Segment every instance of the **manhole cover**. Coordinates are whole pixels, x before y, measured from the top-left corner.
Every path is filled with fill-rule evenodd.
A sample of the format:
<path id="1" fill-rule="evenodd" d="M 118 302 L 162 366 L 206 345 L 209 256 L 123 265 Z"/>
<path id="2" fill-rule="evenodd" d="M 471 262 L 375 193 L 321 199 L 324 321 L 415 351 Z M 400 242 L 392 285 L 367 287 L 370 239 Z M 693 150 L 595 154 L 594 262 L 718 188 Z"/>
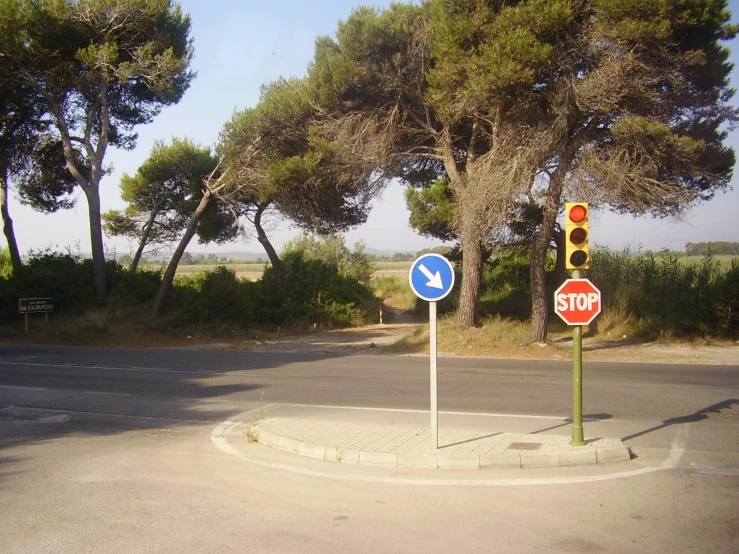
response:
<path id="1" fill-rule="evenodd" d="M 508 449 L 519 450 L 537 450 L 541 447 L 541 443 L 519 442 L 511 443 Z"/>

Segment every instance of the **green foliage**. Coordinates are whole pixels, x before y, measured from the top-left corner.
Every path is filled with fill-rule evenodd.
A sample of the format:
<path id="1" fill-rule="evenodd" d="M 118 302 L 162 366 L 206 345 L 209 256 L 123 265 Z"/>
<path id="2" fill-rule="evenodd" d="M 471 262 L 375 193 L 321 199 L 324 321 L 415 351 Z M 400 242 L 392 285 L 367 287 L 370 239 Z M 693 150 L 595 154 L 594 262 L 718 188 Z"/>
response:
<path id="1" fill-rule="evenodd" d="M 156 297 L 162 278 L 162 274 L 161 270 L 138 269 L 136 272 L 125 271 L 122 266 L 113 262 L 109 262 L 110 287 L 111 291 L 111 299 L 120 301 L 124 303 L 148 304 Z"/>
<path id="2" fill-rule="evenodd" d="M 665 336 L 732 336 L 739 333 L 739 267 L 735 262 L 727 269 L 707 254 L 699 265 L 686 265 L 680 262 L 679 257 L 673 254 L 636 256 L 626 252 L 619 255 L 603 249 L 594 250 L 589 278 L 602 290 L 604 306 L 635 317 L 641 334 L 646 337 Z"/>
<path id="3" fill-rule="evenodd" d="M 340 275 L 354 279 L 362 283 L 368 283 L 375 269 L 368 256 L 365 252 L 365 245 L 361 242 L 355 243 L 353 252 L 349 250 L 345 243 L 344 237 L 339 235 L 321 237 L 316 235 L 304 235 L 285 244 L 282 256 L 299 253 L 307 260 L 318 260 L 335 267 Z"/>
<path id="4" fill-rule="evenodd" d="M 367 323 L 380 307 L 369 286 L 339 272 L 334 264 L 315 259 L 307 260 L 299 251 L 286 254 L 287 279 L 284 294 L 278 291 L 273 269 L 267 268 L 260 281 L 238 280 L 234 271 L 221 267 L 189 277 L 178 277 L 174 284 L 171 303 L 173 307 L 166 322 L 167 326 L 182 327 L 197 324 L 210 325 L 222 323 L 241 328 L 267 325 L 310 329 L 315 323 L 324 327 L 342 327 Z M 108 262 L 107 271 L 111 293 L 106 301 L 94 293 L 92 261 L 71 255 L 46 250 L 33 254 L 26 265 L 14 274 L 0 275 L 0 318 L 11 320 L 18 318 L 18 299 L 26 297 L 52 297 L 55 303 L 55 311 L 78 314 L 90 308 L 100 308 L 105 304 L 118 306 L 149 305 L 156 297 L 162 278 L 160 271 L 140 270 L 136 272 L 127 271 L 114 261 Z M 99 336 L 108 327 L 100 322 L 90 322 L 90 336 Z M 0 255 L 0 267 L 6 257 L 4 250 Z"/>
<path id="5" fill-rule="evenodd" d="M 428 96 L 435 108 L 449 120 L 486 110 L 500 102 L 525 101 L 530 98 L 533 86 L 541 84 L 540 76 L 553 61 L 555 49 L 551 43 L 562 35 L 572 25 L 573 15 L 568 2 L 560 0 L 532 0 L 525 2 L 466 2 L 458 0 L 439 0 L 430 4 L 434 31 L 430 43 L 431 56 L 436 61 L 429 73 L 428 80 L 431 86 Z"/>
<path id="6" fill-rule="evenodd" d="M 633 321 L 633 335 L 645 338 L 693 336 L 732 337 L 739 335 L 739 260 L 734 260 L 727 266 L 708 254 L 699 263 L 685 264 L 680 256 L 673 253 L 654 255 L 633 255 L 627 251 L 619 254 L 602 248 L 593 249 L 593 260 L 587 277 L 602 291 L 604 310 L 621 315 L 621 319 Z M 499 316 L 524 321 L 531 317 L 530 304 L 531 291 L 529 274 L 530 256 L 527 249 L 512 247 L 484 265 L 482 278 L 481 313 L 488 316 Z M 547 301 L 551 308 L 554 282 L 548 279 Z M 550 276 L 554 269 L 553 259 L 548 259 L 547 271 Z"/>
<path id="7" fill-rule="evenodd" d="M 731 103 L 729 52 L 720 42 L 736 35 L 725 0 L 522 0 L 504 1 L 429 0 L 418 5 L 391 4 L 387 9 L 358 8 L 337 28 L 336 39 L 320 38 L 308 76 L 316 102 L 337 121 L 346 122 L 352 154 L 374 167 L 375 175 L 400 178 L 418 190 L 409 194 L 413 226 L 423 233 L 449 236 L 447 202 L 454 204 L 458 234 L 463 243 L 478 246 L 501 228 L 516 199 L 528 197 L 542 209 L 541 225 L 524 229 L 534 247 L 533 283 L 536 321 L 531 326 L 536 335 L 546 334 L 543 261 L 555 230 L 557 211 L 571 189 L 617 211 L 664 216 L 676 213 L 728 186 L 735 160 L 725 130 L 739 119 L 739 112 Z M 459 320 L 474 325 L 477 290 L 464 293 Z M 477 267 L 476 250 L 468 247 L 468 267 Z M 436 182 L 447 179 L 452 194 L 444 194 Z M 576 187 L 562 186 L 565 179 Z"/>
<path id="8" fill-rule="evenodd" d="M 426 187 L 416 188 L 408 185 L 404 193 L 407 207 L 410 213 L 409 220 L 410 226 L 422 235 L 447 241 L 459 238 L 454 226 L 454 215 L 455 211 L 453 194 L 448 179 L 441 179 Z"/>
<path id="9" fill-rule="evenodd" d="M 242 205 L 244 210 L 261 212 L 267 207 L 271 207 L 303 229 L 324 233 L 337 232 L 366 221 L 371 194 L 358 178 L 344 176 L 334 161 L 341 149 L 319 145 L 312 131 L 317 114 L 304 79 L 280 79 L 262 87 L 260 101 L 256 106 L 236 113 L 222 128 L 218 150 L 224 169 L 223 180 L 236 191 L 232 198 Z M 314 145 L 316 150 L 310 150 L 310 145 Z"/>
<path id="10" fill-rule="evenodd" d="M 0 248 L 0 278 L 7 278 L 11 276 L 13 272 L 13 269 L 9 249 L 4 249 Z"/>
<path id="11" fill-rule="evenodd" d="M 105 155 L 109 146 L 132 150 L 137 139 L 136 126 L 150 122 L 164 107 L 180 101 L 195 75 L 189 68 L 193 53 L 189 18 L 173 0 L 117 0 L 35 1 L 3 0 L 0 4 L 0 56 L 3 66 L 2 76 L 33 91 L 40 115 L 56 127 L 54 135 L 61 142 L 64 165 L 88 199 L 89 209 L 85 214 L 89 221 L 95 288 L 102 297 L 106 294 L 105 255 L 100 222 L 99 184 L 105 172 Z M 55 178 L 61 166 L 54 166 L 57 172 L 34 172 L 39 178 L 30 180 L 32 195 L 26 200 L 45 209 L 58 207 L 55 196 L 69 194 L 71 187 Z M 48 152 L 51 157 L 58 157 L 60 151 L 55 147 Z M 41 169 L 49 169 L 49 164 L 43 163 Z"/>
<path id="12" fill-rule="evenodd" d="M 18 299 L 33 297 L 53 297 L 56 312 L 78 313 L 85 309 L 101 307 L 104 301 L 94 292 L 92 260 L 73 255 L 47 250 L 32 252 L 27 262 L 15 272 L 7 271 L 3 261 L 6 250 L 0 254 L 0 312 L 0 316 L 7 319 L 17 318 L 18 313 Z M 155 297 L 161 278 L 160 272 L 142 271 L 134 273 L 127 272 L 116 261 L 108 261 L 107 268 L 108 288 L 111 292 L 110 301 L 115 302 L 141 304 L 151 302 Z"/>
<path id="13" fill-rule="evenodd" d="M 266 302 L 260 303 L 257 318 L 261 321 L 271 322 L 275 324 L 284 323 L 306 327 L 314 323 L 325 325 L 342 326 L 356 325 L 369 320 L 368 310 L 375 312 L 380 303 L 374 298 L 371 288 L 352 277 L 341 273 L 334 264 L 317 259 L 307 259 L 300 250 L 283 253 L 286 275 L 285 289 L 282 294 L 278 291 L 273 267 L 266 268 L 261 281 Z"/>
<path id="14" fill-rule="evenodd" d="M 76 256 L 55 252 L 48 249 L 42 251 L 32 252 L 30 257 L 21 269 L 17 271 L 10 280 L 16 291 L 15 297 L 10 301 L 16 304 L 10 308 L 10 312 L 17 312 L 17 299 L 23 297 L 53 297 L 56 311 L 71 311 L 90 307 L 99 306 L 99 301 L 94 293 L 94 287 L 92 263 L 89 259 L 81 259 Z"/>
<path id="15" fill-rule="evenodd" d="M 230 322 L 243 328 L 255 325 L 289 326 L 307 329 L 314 324 L 332 327 L 340 327 L 360 324 L 369 320 L 368 308 L 374 312 L 378 303 L 369 287 L 350 277 L 339 274 L 335 265 L 316 259 L 309 260 L 304 258 L 301 252 L 293 251 L 283 256 L 287 272 L 284 291 L 278 291 L 274 270 L 270 267 L 265 269 L 263 276 L 258 281 L 238 280 L 234 271 L 222 267 L 190 277 L 176 278 L 171 305 L 177 307 L 170 312 L 169 323 L 179 326 L 194 323 Z"/>
<path id="16" fill-rule="evenodd" d="M 188 323 L 207 323 L 219 321 L 237 322 L 243 324 L 253 322 L 253 308 L 258 297 L 254 296 L 255 289 L 259 288 L 255 283 L 237 280 L 234 272 L 223 267 L 217 267 L 213 272 L 206 272 L 189 277 L 183 277 L 177 278 L 174 284 L 172 305 L 177 307 L 171 317 L 171 321 L 181 324 Z"/>
<path id="17" fill-rule="evenodd" d="M 524 248 L 511 248 L 506 250 L 498 257 L 488 260 L 483 267 L 481 303 L 480 309 L 482 314 L 514 318 L 518 320 L 527 320 L 531 315 L 530 259 L 530 252 Z"/>
<path id="18" fill-rule="evenodd" d="M 124 211 L 112 210 L 103 214 L 103 227 L 107 234 L 113 236 L 124 236 L 138 241 L 139 245 L 135 263 L 147 246 L 158 246 L 171 244 L 180 238 L 203 195 L 203 180 L 214 171 L 218 163 L 209 148 L 197 145 L 188 139 L 181 139 L 174 137 L 170 144 L 156 141 L 149 156 L 132 177 L 125 173 L 120 182 L 121 198 L 128 203 Z M 234 239 L 240 228 L 232 210 L 226 208 L 216 197 L 209 204 L 199 221 L 197 231 L 200 243 L 228 241 Z"/>
<path id="19" fill-rule="evenodd" d="M 376 296 L 381 299 L 384 305 L 396 309 L 408 312 L 419 312 L 422 308 L 422 303 L 411 289 L 409 281 L 407 277 L 390 276 L 376 276 L 372 281 L 372 285 Z"/>

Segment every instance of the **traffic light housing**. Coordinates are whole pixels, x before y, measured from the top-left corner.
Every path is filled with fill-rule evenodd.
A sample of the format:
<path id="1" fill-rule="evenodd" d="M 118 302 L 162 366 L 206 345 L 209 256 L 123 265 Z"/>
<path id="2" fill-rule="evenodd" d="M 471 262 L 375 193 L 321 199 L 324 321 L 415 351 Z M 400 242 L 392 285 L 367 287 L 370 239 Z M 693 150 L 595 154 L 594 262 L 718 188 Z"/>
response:
<path id="1" fill-rule="evenodd" d="M 576 270 L 589 269 L 590 265 L 590 258 L 588 245 L 589 233 L 588 223 L 589 211 L 588 203 L 582 202 L 576 202 L 572 203 L 566 203 L 565 212 L 566 268 Z"/>

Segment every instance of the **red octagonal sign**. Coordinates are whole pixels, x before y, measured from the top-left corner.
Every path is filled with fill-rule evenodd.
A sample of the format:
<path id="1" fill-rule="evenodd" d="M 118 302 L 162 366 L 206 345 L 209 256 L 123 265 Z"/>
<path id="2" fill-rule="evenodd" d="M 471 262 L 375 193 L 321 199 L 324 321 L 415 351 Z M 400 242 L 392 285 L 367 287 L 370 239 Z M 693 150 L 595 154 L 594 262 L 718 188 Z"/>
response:
<path id="1" fill-rule="evenodd" d="M 555 291 L 555 311 L 567 325 L 589 325 L 601 311 L 601 292 L 587 279 L 569 279 Z"/>

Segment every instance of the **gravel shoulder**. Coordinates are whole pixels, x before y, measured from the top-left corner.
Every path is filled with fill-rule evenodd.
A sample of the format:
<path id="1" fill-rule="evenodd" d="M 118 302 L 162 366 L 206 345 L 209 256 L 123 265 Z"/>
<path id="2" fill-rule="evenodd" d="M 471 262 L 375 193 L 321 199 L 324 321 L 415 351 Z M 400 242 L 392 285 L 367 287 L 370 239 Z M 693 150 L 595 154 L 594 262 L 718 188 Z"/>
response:
<path id="1" fill-rule="evenodd" d="M 336 352 L 369 354 L 394 353 L 400 355 L 428 356 L 428 348 L 415 350 L 392 348 L 393 344 L 416 331 L 422 324 L 416 323 L 382 324 L 350 329 L 319 331 L 298 335 L 267 338 L 260 336 L 222 343 L 196 345 L 191 348 L 240 350 L 310 352 Z M 739 343 L 727 343 L 723 345 L 704 345 L 685 343 L 637 343 L 623 339 L 609 340 L 585 339 L 583 344 L 584 356 L 591 360 L 639 363 L 657 363 L 739 365 Z M 545 346 L 534 344 L 504 348 L 482 355 L 471 352 L 439 352 L 440 357 L 478 357 L 564 360 L 571 359 L 572 340 L 561 340 Z"/>

